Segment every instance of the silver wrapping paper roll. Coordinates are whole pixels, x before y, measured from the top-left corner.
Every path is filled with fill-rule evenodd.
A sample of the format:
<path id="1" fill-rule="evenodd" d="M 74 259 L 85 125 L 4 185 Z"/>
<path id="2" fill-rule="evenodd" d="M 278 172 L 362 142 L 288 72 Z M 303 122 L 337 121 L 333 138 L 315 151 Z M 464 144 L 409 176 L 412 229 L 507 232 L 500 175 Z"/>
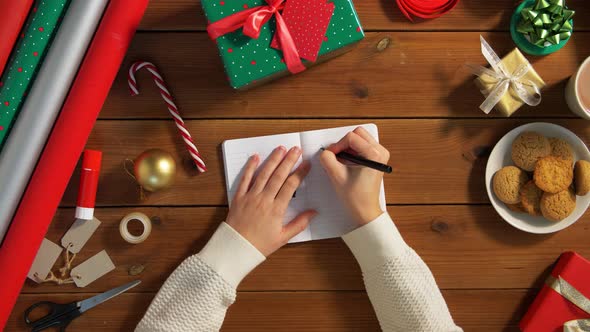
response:
<path id="1" fill-rule="evenodd" d="M 65 16 L 26 100 L 0 155 L 0 187 L 2 191 L 0 195 L 0 242 L 2 241 L 34 169 L 61 108 L 106 7 L 108 0 L 72 0 Z"/>

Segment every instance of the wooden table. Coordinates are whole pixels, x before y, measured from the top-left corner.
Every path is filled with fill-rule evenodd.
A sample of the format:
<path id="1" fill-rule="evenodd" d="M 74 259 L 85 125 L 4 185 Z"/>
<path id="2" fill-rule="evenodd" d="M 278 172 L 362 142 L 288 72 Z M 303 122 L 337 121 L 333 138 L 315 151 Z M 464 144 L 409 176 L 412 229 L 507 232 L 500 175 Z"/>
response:
<path id="1" fill-rule="evenodd" d="M 382 143 L 391 151 L 395 172 L 385 178 L 388 209 L 407 242 L 421 255 L 435 276 L 456 322 L 468 331 L 513 331 L 537 292 L 555 259 L 565 250 L 574 250 L 590 258 L 590 224 L 588 215 L 568 229 L 552 235 L 533 235 L 522 232 L 505 223 L 490 206 L 483 181 L 487 155 L 499 138 L 515 126 L 534 121 L 547 121 L 565 126 L 590 143 L 589 123 L 572 116 L 564 102 L 564 83 L 590 51 L 590 5 L 587 0 L 569 0 L 568 5 L 577 11 L 574 37 L 564 49 L 548 57 L 532 58 L 532 64 L 549 85 L 543 92 L 543 103 L 537 108 L 524 107 L 512 119 L 485 116 L 478 108 L 483 98 L 462 66 L 465 62 L 485 63 L 478 44 L 481 33 L 501 56 L 515 47 L 507 31 L 509 19 L 519 0 L 463 0 L 454 11 L 440 19 L 412 25 L 402 17 L 393 0 L 355 0 L 355 4 L 368 36 L 350 53 L 294 77 L 289 77 L 247 92 L 233 92 L 227 85 L 217 50 L 204 31 L 206 22 L 197 0 L 152 0 L 149 8 L 88 143 L 88 147 L 105 152 L 95 215 L 104 222 L 76 260 L 79 263 L 105 248 L 118 268 L 84 289 L 27 282 L 5 330 L 24 330 L 21 313 L 33 302 L 41 300 L 64 302 L 85 298 L 136 278 L 128 273 L 131 266 L 144 265 L 141 286 L 86 313 L 71 325 L 69 331 L 129 331 L 135 326 L 165 279 L 184 258 L 199 251 L 228 211 L 219 143 L 227 139 L 374 122 L 379 126 Z M 241 283 L 236 303 L 228 310 L 224 331 L 377 331 L 379 327 L 363 286 L 360 271 L 352 255 L 339 238 L 286 246 L 273 255 Z M 157 91 L 146 73 L 140 74 L 141 95 L 132 99 L 127 92 L 126 71 L 132 61 L 139 59 L 151 60 L 160 67 L 211 170 L 197 176 Z M 141 200 L 136 185 L 123 169 L 122 161 L 155 146 L 183 157 L 177 183 L 173 188 Z M 147 242 L 133 246 L 123 241 L 117 232 L 120 219 L 133 210 L 153 216 L 155 226 Z M 72 222 L 79 175 L 75 174 L 47 236 L 56 243 Z"/>

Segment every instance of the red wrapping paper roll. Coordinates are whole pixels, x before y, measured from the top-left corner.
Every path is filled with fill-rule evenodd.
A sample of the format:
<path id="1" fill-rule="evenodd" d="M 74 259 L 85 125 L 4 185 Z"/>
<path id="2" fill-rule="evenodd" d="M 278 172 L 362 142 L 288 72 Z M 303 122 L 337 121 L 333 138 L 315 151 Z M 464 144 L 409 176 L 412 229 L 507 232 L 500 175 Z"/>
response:
<path id="1" fill-rule="evenodd" d="M 3 244 L 0 248 L 0 266 L 2 270 L 3 283 L 0 292 L 0 331 L 4 327 L 21 289 L 27 274 L 54 215 L 86 142 L 105 100 L 132 38 L 147 6 L 149 0 L 111 0 L 83 62 L 58 119 L 54 127 L 13 220 Z"/>
<path id="2" fill-rule="evenodd" d="M 0 19 L 0 76 L 4 69 L 19 33 L 21 30 L 29 12 L 33 2 L 33 0 L 0 0 L 0 12 L 2 15 Z"/>

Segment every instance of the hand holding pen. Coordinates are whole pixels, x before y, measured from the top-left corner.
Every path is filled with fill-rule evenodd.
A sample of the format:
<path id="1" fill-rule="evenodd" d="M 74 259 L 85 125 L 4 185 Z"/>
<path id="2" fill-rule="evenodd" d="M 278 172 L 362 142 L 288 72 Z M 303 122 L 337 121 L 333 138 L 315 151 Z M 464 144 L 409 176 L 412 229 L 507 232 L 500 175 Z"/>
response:
<path id="1" fill-rule="evenodd" d="M 374 137 L 362 127 L 358 127 L 354 131 L 349 133 L 338 142 L 326 148 L 320 155 L 320 160 L 338 195 L 344 202 L 359 225 L 363 225 L 373 220 L 383 213 L 379 201 L 383 172 L 391 168 L 385 164 L 389 161 L 390 155 L 388 150 L 378 143 Z M 343 153 L 349 150 L 355 151 L 356 155 L 348 154 L 342 159 L 366 166 L 370 165 L 375 167 L 349 167 L 338 159 Z M 353 157 L 346 159 L 349 155 Z"/>
<path id="2" fill-rule="evenodd" d="M 392 173 L 392 167 L 388 165 L 371 160 L 343 151 L 336 154 L 336 157 L 339 159 L 344 160 L 357 165 L 361 166 L 368 167 L 375 170 L 386 173 Z M 321 148 L 320 151 L 325 151 L 325 148 Z"/>

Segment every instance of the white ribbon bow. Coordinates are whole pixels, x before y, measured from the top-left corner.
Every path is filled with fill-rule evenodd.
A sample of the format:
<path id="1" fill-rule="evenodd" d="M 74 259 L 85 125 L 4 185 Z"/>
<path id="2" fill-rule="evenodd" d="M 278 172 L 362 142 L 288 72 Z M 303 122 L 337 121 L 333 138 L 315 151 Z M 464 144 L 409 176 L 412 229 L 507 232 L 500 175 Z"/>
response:
<path id="1" fill-rule="evenodd" d="M 535 83 L 530 80 L 523 78 L 531 68 L 531 64 L 527 62 L 521 65 L 512 73 L 508 72 L 501 60 L 484 38 L 480 35 L 481 47 L 482 53 L 491 66 L 493 70 L 481 66 L 469 64 L 467 66 L 471 69 L 473 74 L 479 77 L 486 76 L 496 81 L 492 91 L 482 90 L 482 93 L 487 97 L 480 107 L 487 115 L 509 90 L 511 88 L 522 101 L 531 106 L 537 106 L 541 101 L 541 94 L 540 90 Z"/>

